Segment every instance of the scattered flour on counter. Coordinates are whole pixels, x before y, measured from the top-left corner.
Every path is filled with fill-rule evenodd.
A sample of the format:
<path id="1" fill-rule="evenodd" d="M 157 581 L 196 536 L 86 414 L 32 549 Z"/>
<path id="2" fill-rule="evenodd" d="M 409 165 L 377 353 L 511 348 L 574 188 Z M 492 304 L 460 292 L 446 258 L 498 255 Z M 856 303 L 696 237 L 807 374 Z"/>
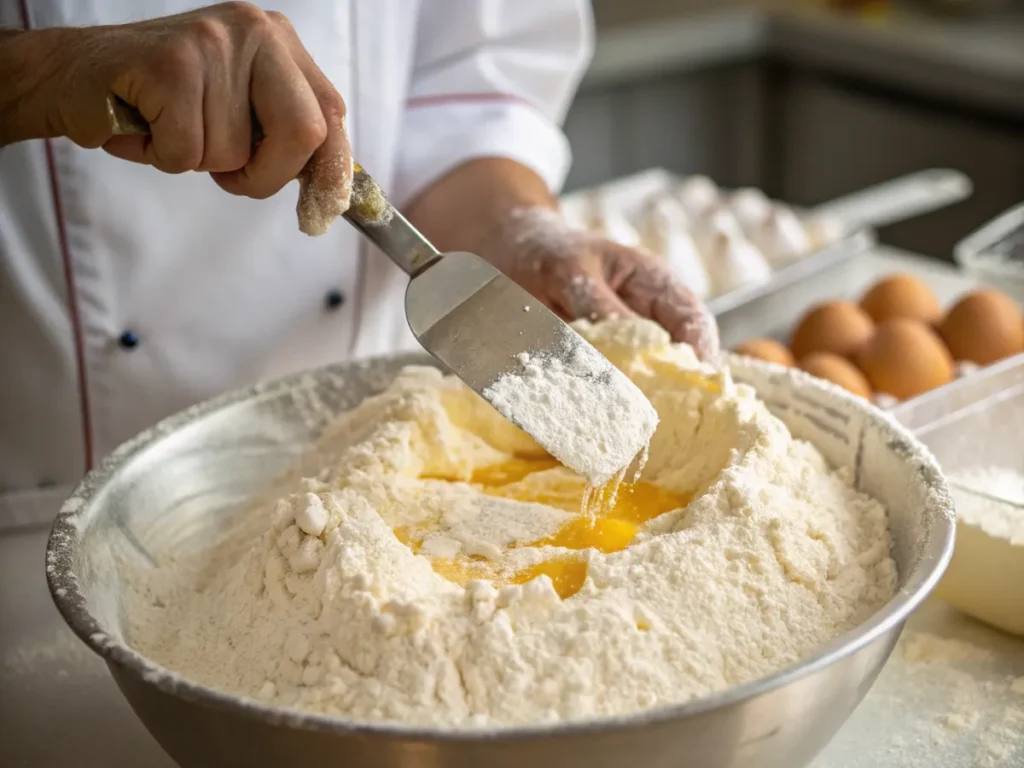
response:
<path id="1" fill-rule="evenodd" d="M 832 471 L 816 448 L 795 438 L 747 386 L 699 363 L 692 351 L 646 320 L 625 320 L 577 326 L 637 386 L 661 417 L 641 479 L 606 516 L 593 521 L 580 512 L 586 481 L 550 459 L 538 445 L 456 380 L 429 368 L 406 368 L 387 390 L 339 417 L 295 470 L 204 552 L 186 557 L 150 547 L 161 567 L 126 573 L 131 642 L 143 655 L 201 684 L 285 706 L 354 720 L 465 728 L 575 720 L 630 712 L 692 699 L 784 669 L 868 618 L 892 596 L 897 581 L 885 508 L 852 486 L 849 472 Z M 592 443 L 617 438 L 592 433 Z"/>
<path id="2" fill-rule="evenodd" d="M 908 633 L 903 643 L 903 654 L 906 661 L 924 663 L 982 662 L 992 659 L 995 654 L 989 649 L 961 639 L 944 637 L 922 632 Z"/>
<path id="3" fill-rule="evenodd" d="M 86 670 L 103 674 L 106 670 L 96 655 L 68 629 L 61 627 L 57 631 L 42 637 L 21 638 L 18 643 L 4 649 L 2 657 L 3 672 L 14 676 L 30 678 L 46 675 L 66 676 L 69 672 Z"/>
<path id="4" fill-rule="evenodd" d="M 960 760 L 951 756 L 968 751 L 973 768 L 1002 768 L 1017 765 L 1016 758 L 1024 755 L 1024 706 L 1015 700 L 1016 678 L 999 676 L 992 671 L 1006 663 L 1005 649 L 998 652 L 994 647 L 979 644 L 965 638 L 947 637 L 920 631 L 907 631 L 900 643 L 908 674 L 904 695 L 929 699 L 929 703 L 940 700 L 945 711 L 936 715 L 932 739 L 944 745 L 952 765 L 961 765 Z"/>
<path id="5" fill-rule="evenodd" d="M 626 468 L 646 448 L 658 422 L 658 415 L 639 389 L 620 371 L 612 367 L 606 358 L 574 333 L 569 333 L 555 356 L 520 354 L 517 360 L 518 368 L 503 375 L 483 394 L 499 412 L 522 428 L 553 456 L 595 485 L 601 485 Z"/>

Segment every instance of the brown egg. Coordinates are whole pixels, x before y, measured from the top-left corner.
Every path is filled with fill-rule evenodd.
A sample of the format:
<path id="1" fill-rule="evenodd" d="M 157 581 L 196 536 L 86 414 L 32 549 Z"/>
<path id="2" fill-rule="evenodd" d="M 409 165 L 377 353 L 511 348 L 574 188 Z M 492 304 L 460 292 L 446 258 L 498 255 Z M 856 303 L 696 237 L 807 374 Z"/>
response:
<path id="1" fill-rule="evenodd" d="M 887 393 L 902 400 L 912 397 L 949 382 L 954 378 L 954 364 L 949 352 L 937 334 L 921 321 L 904 318 L 895 318 L 879 325 L 873 338 L 856 356 L 856 363 L 876 391 Z"/>
<path id="2" fill-rule="evenodd" d="M 871 386 L 865 376 L 855 365 L 845 358 L 828 352 L 816 352 L 801 358 L 798 364 L 799 368 L 813 375 L 831 382 L 855 394 L 865 398 L 870 398 L 872 394 Z"/>
<path id="3" fill-rule="evenodd" d="M 953 306 L 939 325 L 939 330 L 955 360 L 964 360 L 983 365 L 990 364 L 1005 357 L 1024 351 L 1024 321 L 1021 308 L 1009 297 L 995 290 L 980 290 L 964 297 Z"/>
<path id="4" fill-rule="evenodd" d="M 774 339 L 766 338 L 755 338 L 743 342 L 735 347 L 734 353 L 785 366 L 792 367 L 795 363 L 792 353 L 782 344 Z"/>
<path id="5" fill-rule="evenodd" d="M 823 351 L 849 357 L 855 354 L 871 337 L 874 331 L 874 323 L 868 315 L 854 303 L 845 301 L 833 301 L 813 308 L 802 318 L 794 331 L 790 347 L 795 358 L 799 359 L 814 352 Z"/>
<path id="6" fill-rule="evenodd" d="M 927 284 L 914 276 L 906 274 L 897 274 L 881 280 L 865 293 L 860 302 L 861 308 L 878 324 L 897 317 L 906 317 L 919 320 L 930 325 L 938 322 L 943 315 L 938 298 Z"/>

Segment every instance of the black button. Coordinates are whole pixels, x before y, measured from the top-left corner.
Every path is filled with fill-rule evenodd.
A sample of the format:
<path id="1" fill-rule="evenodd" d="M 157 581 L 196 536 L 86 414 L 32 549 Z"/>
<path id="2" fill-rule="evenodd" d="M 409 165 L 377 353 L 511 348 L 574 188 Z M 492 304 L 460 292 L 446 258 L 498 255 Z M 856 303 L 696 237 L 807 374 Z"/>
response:
<path id="1" fill-rule="evenodd" d="M 118 340 L 118 344 L 124 349 L 128 350 L 136 348 L 140 341 L 138 336 L 134 331 L 126 330 L 121 335 Z"/>
<path id="2" fill-rule="evenodd" d="M 325 297 L 325 304 L 327 309 L 331 310 L 335 310 L 341 307 L 345 301 L 345 295 L 340 291 L 335 289 L 328 292 Z"/>

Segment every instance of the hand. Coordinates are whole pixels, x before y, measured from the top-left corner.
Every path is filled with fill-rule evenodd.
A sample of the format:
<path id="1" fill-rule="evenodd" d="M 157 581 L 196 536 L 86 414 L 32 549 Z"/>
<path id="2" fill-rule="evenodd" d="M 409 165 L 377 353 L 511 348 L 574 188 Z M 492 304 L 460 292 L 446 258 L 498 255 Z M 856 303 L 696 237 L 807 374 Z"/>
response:
<path id="1" fill-rule="evenodd" d="M 532 170 L 507 158 L 478 158 L 461 165 L 431 185 L 407 205 L 405 213 L 413 224 L 442 251 L 466 250 L 483 256 L 565 320 L 642 316 L 658 322 L 669 331 L 674 340 L 689 343 L 703 360 L 715 360 L 720 348 L 715 320 L 696 296 L 676 280 L 663 263 L 649 253 L 624 247 L 597 235 L 573 229 L 555 209 L 557 204 L 543 180 Z"/>
<path id="2" fill-rule="evenodd" d="M 669 331 L 674 340 L 690 344 L 702 360 L 713 360 L 719 353 L 719 339 L 715 320 L 695 294 L 677 280 L 662 262 L 651 254 L 615 243 L 599 235 L 572 229 L 556 211 L 538 206 L 512 211 L 498 238 L 481 254 L 555 312 L 567 320 L 641 316 L 655 320 Z"/>
<path id="3" fill-rule="evenodd" d="M 345 104 L 329 80 L 315 64 L 286 19 L 280 13 L 266 12 L 246 3 L 227 3 L 177 15 L 127 25 L 39 31 L 37 40 L 45 40 L 61 64 L 48 67 L 48 81 L 40 84 L 46 95 L 42 135 L 64 135 L 84 147 L 102 147 L 119 158 L 149 164 L 165 172 L 206 171 L 228 192 L 255 198 L 267 198 L 302 173 L 311 199 L 328 200 L 336 215 L 347 209 L 353 163 L 345 126 Z M 150 124 L 151 137 L 113 136 L 106 98 L 111 92 L 135 107 Z M 251 127 L 254 112 L 265 136 L 253 152 Z"/>

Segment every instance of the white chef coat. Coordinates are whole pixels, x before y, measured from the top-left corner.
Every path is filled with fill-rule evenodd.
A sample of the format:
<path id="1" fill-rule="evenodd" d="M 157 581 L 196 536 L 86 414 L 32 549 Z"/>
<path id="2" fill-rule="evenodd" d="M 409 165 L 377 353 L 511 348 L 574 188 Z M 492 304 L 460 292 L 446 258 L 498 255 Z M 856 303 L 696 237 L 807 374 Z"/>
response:
<path id="1" fill-rule="evenodd" d="M 49 520 L 84 471 L 124 440 L 172 412 L 224 390 L 335 361 L 416 347 L 404 320 L 403 295 L 407 278 L 380 253 L 368 251 L 353 229 L 339 222 L 322 238 L 310 238 L 297 232 L 295 184 L 265 202 L 223 194 L 206 174 L 167 175 L 59 140 L 22 142 L 0 152 L 0 527 Z M 534 169 L 555 189 L 561 184 L 569 163 L 568 145 L 558 128 L 591 51 L 591 16 L 586 0 L 274 0 L 266 5 L 287 14 L 309 51 L 348 103 L 348 128 L 356 157 L 400 204 L 464 160 L 485 156 L 510 157 Z M 118 23 L 187 11 L 196 0 L 2 0 L 0 25 L 14 29 Z"/>

